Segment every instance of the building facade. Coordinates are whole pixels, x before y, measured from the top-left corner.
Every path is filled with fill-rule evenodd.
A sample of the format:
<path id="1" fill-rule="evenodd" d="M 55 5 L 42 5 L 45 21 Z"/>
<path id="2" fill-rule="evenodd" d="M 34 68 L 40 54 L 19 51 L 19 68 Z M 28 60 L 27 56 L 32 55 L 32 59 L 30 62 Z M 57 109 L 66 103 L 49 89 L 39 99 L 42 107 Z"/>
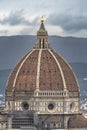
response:
<path id="1" fill-rule="evenodd" d="M 5 117 L 4 121 L 6 121 L 5 126 L 9 129 L 24 129 L 22 128 L 33 129 L 58 129 L 63 130 L 74 129 L 79 130 L 83 128 L 85 130 L 87 129 L 87 119 L 84 118 L 80 112 L 80 99 L 79 95 L 80 95 L 78 83 L 74 73 L 73 73 L 72 69 L 64 58 L 54 51 L 50 46 L 48 40 L 48 34 L 44 26 L 44 20 L 42 17 L 41 22 L 41 24 L 39 29 L 37 32 L 37 40 L 35 45 L 33 49 L 24 56 L 17 64 L 13 70 L 9 78 L 6 89 L 6 96 L 5 105 L 6 103 L 5 110 L 8 112 L 2 117 L 4 118 Z M 3 123 L 2 118 L 1 119 L 1 123 Z"/>

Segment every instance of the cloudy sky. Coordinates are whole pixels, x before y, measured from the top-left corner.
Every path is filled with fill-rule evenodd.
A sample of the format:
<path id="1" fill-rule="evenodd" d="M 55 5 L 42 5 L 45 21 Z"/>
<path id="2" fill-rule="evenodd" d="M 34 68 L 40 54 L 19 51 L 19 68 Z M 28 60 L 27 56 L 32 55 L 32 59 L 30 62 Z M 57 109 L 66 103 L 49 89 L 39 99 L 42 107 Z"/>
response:
<path id="1" fill-rule="evenodd" d="M 0 0 L 0 36 L 5 35 L 35 35 L 39 27 L 40 21 L 41 16 L 44 16 L 45 20 L 45 24 L 46 28 L 48 31 L 49 35 L 71 36 L 80 37 L 87 37 L 87 0 Z"/>

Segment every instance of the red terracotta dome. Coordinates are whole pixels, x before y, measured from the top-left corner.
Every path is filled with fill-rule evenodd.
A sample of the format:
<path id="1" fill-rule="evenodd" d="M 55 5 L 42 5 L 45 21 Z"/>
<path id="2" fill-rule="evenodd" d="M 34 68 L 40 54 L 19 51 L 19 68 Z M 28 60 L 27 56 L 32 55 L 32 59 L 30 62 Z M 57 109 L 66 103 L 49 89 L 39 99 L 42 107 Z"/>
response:
<path id="1" fill-rule="evenodd" d="M 66 89 L 67 90 L 71 92 L 76 92 L 78 91 L 78 87 L 77 82 L 73 73 L 71 69 L 67 63 L 66 63 L 62 57 L 52 50 L 48 49 L 37 50 L 35 49 L 30 52 L 23 58 L 22 59 L 16 66 L 13 71 L 9 79 L 7 87 L 7 91 L 12 91 L 13 89 L 18 90 L 30 90 L 35 91 L 37 86 L 39 90 L 53 90 L 57 91 Z"/>
<path id="2" fill-rule="evenodd" d="M 48 42 L 48 38 L 47 31 L 45 30 L 43 22 L 42 22 L 39 30 L 37 33 L 37 41 L 34 48 L 27 54 L 23 57 L 15 67 L 13 71 L 10 76 L 7 86 L 6 92 L 21 91 L 30 91 L 35 92 L 36 90 L 41 91 L 61 91 L 65 90 L 69 92 L 79 92 L 79 88 L 74 74 L 72 70 L 66 61 L 58 54 L 50 48 Z"/>

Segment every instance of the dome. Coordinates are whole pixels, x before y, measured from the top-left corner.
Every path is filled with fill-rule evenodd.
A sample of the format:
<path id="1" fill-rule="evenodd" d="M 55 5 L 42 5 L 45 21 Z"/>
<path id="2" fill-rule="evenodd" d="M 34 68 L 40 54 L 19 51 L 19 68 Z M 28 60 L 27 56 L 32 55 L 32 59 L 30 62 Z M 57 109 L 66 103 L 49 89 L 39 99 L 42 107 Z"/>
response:
<path id="1" fill-rule="evenodd" d="M 54 92 L 66 92 L 71 94 L 68 96 L 75 96 L 75 93 L 78 93 L 76 94 L 78 97 L 79 93 L 79 89 L 78 84 L 76 80 L 75 76 L 71 68 L 67 62 L 57 53 L 52 49 L 51 49 L 49 44 L 48 41 L 48 36 L 47 31 L 46 31 L 44 26 L 44 22 L 41 22 L 41 25 L 39 30 L 37 33 L 37 41 L 34 48 L 23 57 L 17 64 L 13 70 L 10 76 L 7 84 L 6 93 L 6 100 L 10 92 L 13 92 L 9 95 L 11 96 L 16 94 L 13 93 L 21 91 L 19 92 L 26 91 L 32 93 L 31 95 L 34 96 L 32 95 L 36 92 L 44 91 L 45 92 L 49 91 L 50 93 L 54 91 Z M 62 93 L 59 95 L 64 94 Z"/>
<path id="2" fill-rule="evenodd" d="M 78 92 L 78 85 L 74 75 L 70 67 L 61 56 L 54 51 L 49 49 L 47 49 L 37 50 L 35 49 L 30 52 L 24 57 L 21 60 L 16 66 L 11 74 L 7 87 L 7 91 L 17 90 L 18 91 L 25 91 L 23 90 L 35 91 L 36 89 L 45 91 L 44 90 L 48 91 L 49 90 L 56 91 L 67 90 L 71 92 Z"/>
<path id="3" fill-rule="evenodd" d="M 39 29 L 37 32 L 37 40 L 33 49 L 24 56 L 16 65 L 11 73 L 7 84 L 6 91 L 5 100 L 6 98 L 5 104 L 6 108 L 5 108 L 8 112 L 8 113 L 12 115 L 11 120 L 13 125 L 17 126 L 21 128 L 21 126 L 24 126 L 24 121 L 23 123 L 24 119 L 26 124 L 29 118 L 31 122 L 31 116 L 27 113 L 31 113 L 33 114 L 33 118 L 38 127 L 46 129 L 50 128 L 53 129 L 59 129 L 68 128 L 68 119 L 69 121 L 69 125 L 72 121 L 73 115 L 78 115 L 80 112 L 80 107 L 79 109 L 80 104 L 79 99 L 79 87 L 75 76 L 71 68 L 67 62 L 65 61 L 63 57 L 52 49 L 49 44 L 48 39 L 48 34 L 44 26 L 44 20 L 43 17 L 41 20 L 41 24 Z M 17 118 L 15 120 L 15 115 Z M 18 115 L 19 112 L 19 117 Z"/>

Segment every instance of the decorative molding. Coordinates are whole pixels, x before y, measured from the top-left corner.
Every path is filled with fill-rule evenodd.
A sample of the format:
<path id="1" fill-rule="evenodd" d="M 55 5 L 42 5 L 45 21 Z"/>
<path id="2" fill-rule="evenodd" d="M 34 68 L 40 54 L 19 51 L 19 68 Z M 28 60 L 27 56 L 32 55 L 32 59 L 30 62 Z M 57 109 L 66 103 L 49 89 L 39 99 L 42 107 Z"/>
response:
<path id="1" fill-rule="evenodd" d="M 65 91 L 67 89 L 65 79 L 62 68 L 61 68 L 60 64 L 57 59 L 56 57 L 51 50 L 48 50 L 50 53 L 54 58 L 57 64 L 61 74 L 63 82 L 64 87 Z"/>
<path id="2" fill-rule="evenodd" d="M 39 83 L 40 73 L 40 69 L 41 59 L 42 49 L 40 49 L 39 52 L 38 61 L 37 68 L 37 72 L 36 85 L 36 91 L 40 90 L 39 89 Z"/>
<path id="3" fill-rule="evenodd" d="M 17 78 L 21 68 L 22 68 L 22 67 L 24 63 L 27 59 L 34 51 L 33 49 L 25 58 L 22 62 L 18 69 L 18 70 L 14 79 L 13 86 L 12 92 L 13 91 L 14 91 L 15 86 Z"/>

